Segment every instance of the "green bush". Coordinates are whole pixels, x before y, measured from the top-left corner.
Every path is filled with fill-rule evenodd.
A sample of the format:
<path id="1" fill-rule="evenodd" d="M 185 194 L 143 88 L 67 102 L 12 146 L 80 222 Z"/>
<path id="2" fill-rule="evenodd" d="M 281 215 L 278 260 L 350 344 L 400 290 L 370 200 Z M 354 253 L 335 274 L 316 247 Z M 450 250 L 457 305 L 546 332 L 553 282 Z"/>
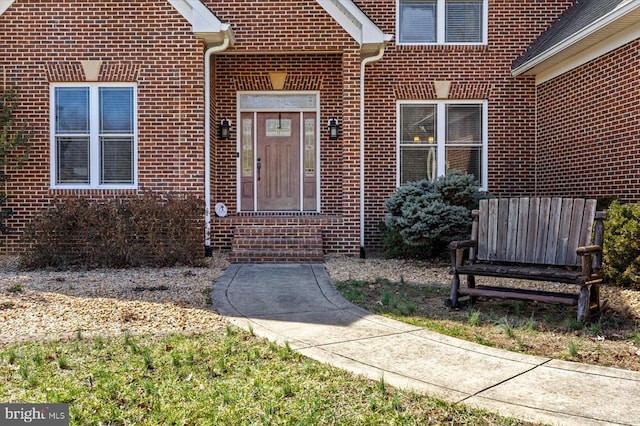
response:
<path id="1" fill-rule="evenodd" d="M 640 204 L 622 204 L 615 200 L 609 207 L 604 225 L 603 260 L 603 273 L 609 283 L 625 287 L 640 289 Z"/>
<path id="2" fill-rule="evenodd" d="M 457 171 L 451 171 L 445 176 L 437 178 L 435 182 L 424 180 L 410 183 L 399 188 L 385 203 L 386 214 L 383 227 L 382 238 L 386 257 L 429 257 L 441 254 L 450 241 L 468 237 L 471 223 L 471 209 L 476 208 L 480 197 L 479 187 L 473 176 Z"/>
<path id="3" fill-rule="evenodd" d="M 55 200 L 52 207 L 34 220 L 24 238 L 28 249 L 21 257 L 22 266 L 28 268 L 49 268 L 64 269 L 78 267 L 88 269 L 101 267 L 114 268 L 149 266 L 159 267 L 180 264 L 196 266 L 204 263 L 203 230 L 204 207 L 202 201 L 195 197 L 163 196 L 159 194 L 146 193 L 137 197 L 99 201 L 82 198 L 67 198 Z"/>

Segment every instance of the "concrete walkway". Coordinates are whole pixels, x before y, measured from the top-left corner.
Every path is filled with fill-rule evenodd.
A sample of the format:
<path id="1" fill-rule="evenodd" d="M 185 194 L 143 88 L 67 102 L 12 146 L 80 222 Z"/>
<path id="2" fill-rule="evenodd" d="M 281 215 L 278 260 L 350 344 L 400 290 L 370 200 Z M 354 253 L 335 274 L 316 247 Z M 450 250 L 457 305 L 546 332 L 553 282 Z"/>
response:
<path id="1" fill-rule="evenodd" d="M 334 288 L 323 265 L 230 265 L 213 289 L 214 308 L 235 325 L 282 344 L 287 341 L 291 348 L 306 356 L 376 380 L 383 377 L 385 382 L 399 388 L 410 389 L 451 402 L 467 404 L 521 419 L 560 425 L 640 425 L 640 373 L 617 369 L 592 366 L 508 352 L 447 337 L 413 326 L 372 314 L 346 301 Z"/>

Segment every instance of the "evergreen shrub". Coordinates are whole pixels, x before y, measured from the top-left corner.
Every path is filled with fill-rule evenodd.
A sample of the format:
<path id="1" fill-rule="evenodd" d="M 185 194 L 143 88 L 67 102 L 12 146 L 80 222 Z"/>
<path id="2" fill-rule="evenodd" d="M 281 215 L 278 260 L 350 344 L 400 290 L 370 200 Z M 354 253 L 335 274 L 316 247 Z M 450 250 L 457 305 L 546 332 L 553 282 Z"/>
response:
<path id="1" fill-rule="evenodd" d="M 437 256 L 443 253 L 450 241 L 468 238 L 471 224 L 471 210 L 477 208 L 480 197 L 479 186 L 472 175 L 465 174 L 459 171 L 451 171 L 447 175 L 437 178 L 433 183 L 428 180 L 423 180 L 406 184 L 401 187 L 390 197 L 386 200 L 384 206 L 387 212 L 382 227 L 382 237 L 385 255 L 389 257 L 399 257 L 420 258 Z"/>

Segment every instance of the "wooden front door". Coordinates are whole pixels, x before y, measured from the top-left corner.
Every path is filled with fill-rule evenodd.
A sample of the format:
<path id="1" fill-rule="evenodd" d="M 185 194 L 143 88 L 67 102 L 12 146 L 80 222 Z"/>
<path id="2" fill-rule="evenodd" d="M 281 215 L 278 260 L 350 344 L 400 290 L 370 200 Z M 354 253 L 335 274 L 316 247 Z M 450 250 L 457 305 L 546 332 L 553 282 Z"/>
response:
<path id="1" fill-rule="evenodd" d="M 300 210 L 300 113 L 293 112 L 257 113 L 257 150 L 256 154 L 257 206 L 257 211 L 293 211 Z"/>

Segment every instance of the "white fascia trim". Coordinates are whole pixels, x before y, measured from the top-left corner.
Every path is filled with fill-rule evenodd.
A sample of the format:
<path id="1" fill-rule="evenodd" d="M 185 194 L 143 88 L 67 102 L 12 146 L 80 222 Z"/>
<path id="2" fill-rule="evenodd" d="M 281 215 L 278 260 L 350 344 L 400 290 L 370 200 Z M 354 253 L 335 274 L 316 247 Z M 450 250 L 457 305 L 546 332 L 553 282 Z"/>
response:
<path id="1" fill-rule="evenodd" d="M 15 0 L 0 0 L 0 15 L 1 15 L 13 4 Z"/>
<path id="2" fill-rule="evenodd" d="M 192 25 L 193 32 L 197 34 L 206 34 L 227 32 L 231 29 L 229 25 L 221 22 L 200 0 L 168 0 L 171 5 Z"/>
<path id="3" fill-rule="evenodd" d="M 358 43 L 362 46 L 370 44 L 383 44 L 391 40 L 393 36 L 385 33 L 374 23 L 350 0 L 316 0 L 321 7 L 346 31 Z"/>
<path id="4" fill-rule="evenodd" d="M 595 59 L 629 43 L 640 38 L 640 24 L 636 24 L 629 28 L 592 46 L 577 56 L 572 57 L 539 72 L 536 76 L 536 85 L 539 85 L 587 63 Z"/>
<path id="5" fill-rule="evenodd" d="M 568 38 L 554 46 L 542 54 L 512 70 L 512 76 L 518 76 L 523 75 L 529 70 L 539 65 L 573 45 L 578 43 L 582 40 L 611 24 L 617 20 L 634 11 L 640 7 L 640 0 L 628 0 L 628 2 L 622 4 L 614 10 Z"/>

